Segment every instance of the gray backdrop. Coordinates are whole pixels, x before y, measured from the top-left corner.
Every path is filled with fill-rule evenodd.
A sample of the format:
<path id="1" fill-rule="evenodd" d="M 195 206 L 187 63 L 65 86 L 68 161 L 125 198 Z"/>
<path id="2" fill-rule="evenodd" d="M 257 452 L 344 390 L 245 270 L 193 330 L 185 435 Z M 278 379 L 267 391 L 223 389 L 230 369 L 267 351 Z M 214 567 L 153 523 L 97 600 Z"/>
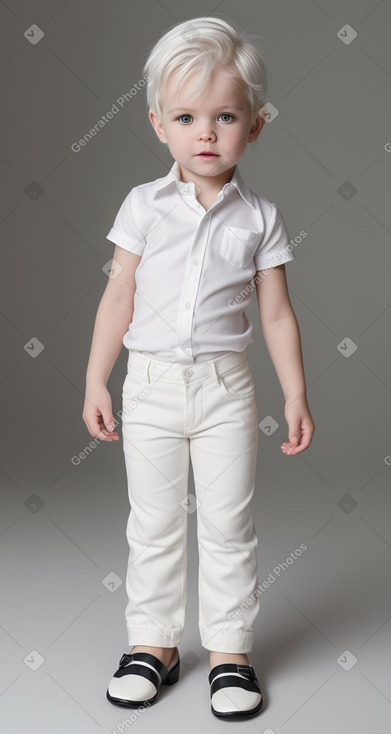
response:
<path id="1" fill-rule="evenodd" d="M 0 717 L 5 734 L 25 731 L 93 734 L 126 731 L 132 725 L 147 733 L 163 725 L 173 731 L 199 732 L 200 726 L 225 727 L 209 712 L 209 652 L 201 647 L 198 631 L 196 513 L 189 515 L 187 617 L 180 653 L 182 664 L 179 685 L 161 690 L 159 703 L 130 720 L 131 710 L 112 706 L 104 696 L 121 654 L 128 650 L 125 626 L 128 500 L 122 442 L 98 445 L 86 458 L 75 461 L 92 439 L 82 419 L 86 368 L 96 310 L 104 289 L 114 245 L 105 239 L 121 203 L 132 187 L 167 174 L 173 161 L 148 122 L 144 90 L 120 106 L 117 101 L 140 80 L 142 66 L 153 44 L 173 23 L 204 15 L 216 15 L 236 24 L 241 31 L 260 35 L 270 72 L 268 100 L 278 112 L 238 164 L 250 188 L 279 204 L 295 246 L 296 260 L 286 266 L 290 295 L 300 325 L 310 406 L 317 430 L 309 450 L 295 457 L 283 456 L 279 445 L 288 438 L 283 396 L 260 329 L 255 292 L 248 314 L 255 327 L 249 357 L 255 380 L 260 423 L 269 415 L 279 424 L 271 434 L 260 433 L 254 514 L 259 540 L 259 582 L 275 577 L 262 594 L 254 646 L 249 656 L 258 674 L 265 701 L 262 714 L 240 725 L 267 734 L 388 732 L 391 711 L 390 648 L 390 484 L 391 468 L 390 403 L 390 168 L 391 160 L 389 36 L 391 9 L 387 0 L 295 0 L 191 2 L 177 0 L 53 1 L 0 1 L 0 73 L 3 129 L 0 162 L 3 187 L 1 210 L 2 263 L 1 458 L 1 646 Z M 120 409 L 127 354 L 124 348 L 108 381 L 115 413 Z M 119 108 L 87 145 L 71 149 L 115 104 Z M 294 558 L 301 543 L 308 548 Z"/>

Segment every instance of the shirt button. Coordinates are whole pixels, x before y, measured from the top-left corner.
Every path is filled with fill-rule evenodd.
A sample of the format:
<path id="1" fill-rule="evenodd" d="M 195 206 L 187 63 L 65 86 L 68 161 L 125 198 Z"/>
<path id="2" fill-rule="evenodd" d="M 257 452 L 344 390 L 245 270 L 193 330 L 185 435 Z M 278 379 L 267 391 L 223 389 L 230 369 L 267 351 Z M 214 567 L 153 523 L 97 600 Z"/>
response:
<path id="1" fill-rule="evenodd" d="M 183 374 L 184 374 L 184 376 L 188 377 L 192 376 L 193 373 L 192 370 L 185 370 Z"/>
<path id="2" fill-rule="evenodd" d="M 191 304 L 190 303 L 186 303 L 185 305 L 186 309 L 190 309 L 191 308 Z"/>
<path id="3" fill-rule="evenodd" d="M 193 263 L 196 267 L 199 263 L 200 262 L 196 259 L 195 260 L 194 258 Z"/>

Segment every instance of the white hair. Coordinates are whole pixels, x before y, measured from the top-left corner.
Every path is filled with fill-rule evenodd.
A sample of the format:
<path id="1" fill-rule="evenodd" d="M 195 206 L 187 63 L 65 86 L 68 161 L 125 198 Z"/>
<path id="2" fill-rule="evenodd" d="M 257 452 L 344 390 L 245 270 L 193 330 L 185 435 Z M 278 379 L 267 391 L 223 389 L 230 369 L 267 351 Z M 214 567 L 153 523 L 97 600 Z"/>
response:
<path id="1" fill-rule="evenodd" d="M 164 34 L 153 47 L 144 66 L 143 71 L 148 78 L 146 91 L 148 107 L 162 119 L 162 103 L 169 75 L 177 68 L 179 81 L 177 89 L 180 89 L 187 75 L 197 67 L 202 67 L 203 71 L 198 88 L 194 91 L 196 96 L 206 83 L 215 66 L 219 64 L 224 67 L 229 66 L 226 73 L 240 81 L 250 107 L 252 120 L 264 104 L 263 98 L 266 92 L 266 65 L 261 51 L 248 40 L 249 36 L 239 35 L 234 27 L 218 17 L 199 17 L 177 24 Z"/>

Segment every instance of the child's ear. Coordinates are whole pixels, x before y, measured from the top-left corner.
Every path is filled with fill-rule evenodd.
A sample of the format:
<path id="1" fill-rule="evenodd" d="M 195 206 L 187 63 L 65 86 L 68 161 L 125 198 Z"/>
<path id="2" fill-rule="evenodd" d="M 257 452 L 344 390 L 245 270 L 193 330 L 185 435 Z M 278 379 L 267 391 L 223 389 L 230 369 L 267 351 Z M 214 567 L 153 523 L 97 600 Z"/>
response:
<path id="1" fill-rule="evenodd" d="M 262 129 L 265 122 L 265 118 L 258 113 L 255 117 L 249 132 L 248 142 L 255 142 L 257 139 Z"/>
<path id="2" fill-rule="evenodd" d="M 164 143 L 168 143 L 167 142 L 162 125 L 162 124 L 159 117 L 158 116 L 153 110 L 149 110 L 149 119 L 151 123 L 154 128 L 157 135 L 160 141 Z"/>

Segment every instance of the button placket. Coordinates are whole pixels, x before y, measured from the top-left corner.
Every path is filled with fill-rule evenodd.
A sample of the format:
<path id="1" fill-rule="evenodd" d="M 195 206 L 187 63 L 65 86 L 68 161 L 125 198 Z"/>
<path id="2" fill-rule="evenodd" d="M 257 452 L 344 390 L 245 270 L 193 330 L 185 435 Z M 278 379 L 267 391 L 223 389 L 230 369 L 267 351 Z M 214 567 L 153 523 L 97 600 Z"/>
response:
<path id="1" fill-rule="evenodd" d="M 192 329 L 194 314 L 194 310 L 200 283 L 202 269 L 198 266 L 202 263 L 204 257 L 207 244 L 210 225 L 210 219 L 205 222 L 204 228 L 202 221 L 198 229 L 188 256 L 185 276 L 179 303 L 177 327 L 177 349 L 178 359 L 182 362 L 194 363 L 192 346 L 185 348 L 181 345 L 192 345 Z"/>

